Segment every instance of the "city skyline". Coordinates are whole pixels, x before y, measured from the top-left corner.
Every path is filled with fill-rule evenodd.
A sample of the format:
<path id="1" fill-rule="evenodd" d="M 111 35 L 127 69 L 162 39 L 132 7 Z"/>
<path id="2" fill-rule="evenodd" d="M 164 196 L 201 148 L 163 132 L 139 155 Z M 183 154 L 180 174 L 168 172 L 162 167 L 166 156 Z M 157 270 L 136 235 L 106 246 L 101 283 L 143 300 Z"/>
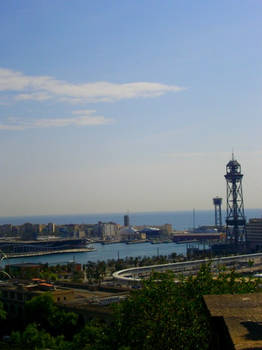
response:
<path id="1" fill-rule="evenodd" d="M 261 0 L 197 2 L 192 0 L 185 2 L 167 0 L 163 3 L 148 0 L 87 2 L 82 0 L 76 2 L 32 0 L 14 1 L 0 3 L 1 30 L 0 35 L 1 52 L 0 61 L 0 134 L 1 192 L 0 216 L 99 213 L 165 211 L 213 209 L 212 197 L 222 197 L 224 206 L 226 195 L 225 169 L 234 147 L 235 157 L 241 165 L 243 175 L 243 191 L 245 208 L 262 208 L 259 194 L 262 190 L 262 182 L 259 176 L 262 170 L 262 147 L 260 139 L 262 102 L 262 48 L 259 44 L 262 32 L 261 24 L 262 4 Z"/>

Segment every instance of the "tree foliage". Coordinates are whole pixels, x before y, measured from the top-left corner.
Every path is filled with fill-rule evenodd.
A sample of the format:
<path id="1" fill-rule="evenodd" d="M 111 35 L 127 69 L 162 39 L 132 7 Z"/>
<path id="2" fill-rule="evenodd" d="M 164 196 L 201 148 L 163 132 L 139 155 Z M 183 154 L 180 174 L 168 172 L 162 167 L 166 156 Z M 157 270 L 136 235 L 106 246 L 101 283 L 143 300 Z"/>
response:
<path id="1" fill-rule="evenodd" d="M 35 350 L 53 349 L 54 350 L 71 350 L 71 343 L 64 340 L 64 336 L 52 337 L 47 331 L 43 329 L 39 329 L 35 322 L 27 326 L 24 332 L 13 332 L 11 336 L 12 348 L 14 347 L 18 349 Z"/>
<path id="2" fill-rule="evenodd" d="M 33 323 L 49 332 L 54 336 L 63 335 L 68 339 L 71 339 L 77 330 L 78 322 L 78 315 L 72 312 L 68 312 L 56 306 L 50 294 L 46 293 L 41 295 L 33 298 L 26 303 L 26 307 L 27 323 Z"/>
<path id="3" fill-rule="evenodd" d="M 94 262 L 88 261 L 88 262 L 85 267 L 86 275 L 87 278 L 89 283 L 92 284 L 92 283 L 96 283 L 100 285 L 104 278 L 106 273 L 106 263 L 103 261 Z"/>
<path id="4" fill-rule="evenodd" d="M 255 292 L 258 288 L 257 282 L 252 280 L 239 279 L 233 270 L 229 274 L 225 271 L 220 271 L 217 277 L 213 278 L 211 271 L 211 266 L 208 264 L 202 266 L 197 276 L 184 277 L 180 277 L 178 283 L 175 283 L 174 276 L 172 272 L 161 274 L 153 274 L 150 279 L 145 281 L 142 289 L 132 293 L 129 299 L 118 305 L 116 309 L 116 318 L 110 331 L 111 348 L 119 349 L 125 346 L 131 349 L 143 349 L 147 350 L 160 349 L 179 349 L 184 350 L 197 349 L 201 350 L 208 349 L 210 338 L 210 331 L 209 320 L 203 302 L 203 295 L 208 294 L 242 293 Z"/>
<path id="5" fill-rule="evenodd" d="M 104 350 L 105 348 L 105 344 L 107 343 L 106 336 L 104 330 L 104 326 L 95 322 L 91 322 L 87 324 L 86 324 L 84 328 L 78 333 L 74 336 L 72 343 L 72 347 L 71 350 L 80 350 L 78 349 L 87 350 Z"/>
<path id="6" fill-rule="evenodd" d="M 82 329 L 77 326 L 77 317 L 72 313 L 68 313 L 57 308 L 48 294 L 38 297 L 27 303 L 28 319 L 29 324 L 24 332 L 16 332 L 12 334 L 12 340 L 14 345 L 27 349 L 77 350 L 156 350 L 160 349 L 169 350 L 204 350 L 209 348 L 211 337 L 210 322 L 203 303 L 203 295 L 210 294 L 243 293 L 250 293 L 258 291 L 258 282 L 250 278 L 246 279 L 237 276 L 235 271 L 226 272 L 221 266 L 218 274 L 214 277 L 209 263 L 202 266 L 197 276 L 181 276 L 177 279 L 172 272 L 162 273 L 154 273 L 149 279 L 144 281 L 141 289 L 131 292 L 130 297 L 114 307 L 112 324 L 87 323 Z"/>
<path id="7" fill-rule="evenodd" d="M 6 318 L 7 313 L 6 312 L 4 308 L 3 302 L 1 300 L 0 303 L 0 320 L 5 320 Z"/>

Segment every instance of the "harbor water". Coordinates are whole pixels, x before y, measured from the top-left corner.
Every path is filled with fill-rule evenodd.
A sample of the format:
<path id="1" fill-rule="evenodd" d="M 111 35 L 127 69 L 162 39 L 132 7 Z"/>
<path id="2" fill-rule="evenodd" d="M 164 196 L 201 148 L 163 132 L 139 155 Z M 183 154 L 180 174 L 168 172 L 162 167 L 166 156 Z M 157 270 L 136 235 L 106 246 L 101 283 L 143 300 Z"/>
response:
<path id="1" fill-rule="evenodd" d="M 143 257 L 145 256 L 150 257 L 160 255 L 169 255 L 173 253 L 186 255 L 187 244 L 166 243 L 152 244 L 147 242 L 147 243 L 128 244 L 124 243 L 117 243 L 104 245 L 99 243 L 91 244 L 95 249 L 94 251 L 77 253 L 70 253 L 54 254 L 43 256 L 26 257 L 7 259 L 2 262 L 2 265 L 20 263 L 38 263 L 61 264 L 65 264 L 71 261 L 83 264 L 85 264 L 89 261 L 95 262 L 99 260 L 103 260 L 106 261 L 110 259 L 114 259 L 130 257 Z M 196 245 L 196 243 L 190 243 L 190 246 Z M 203 247 L 200 244 L 200 249 Z"/>

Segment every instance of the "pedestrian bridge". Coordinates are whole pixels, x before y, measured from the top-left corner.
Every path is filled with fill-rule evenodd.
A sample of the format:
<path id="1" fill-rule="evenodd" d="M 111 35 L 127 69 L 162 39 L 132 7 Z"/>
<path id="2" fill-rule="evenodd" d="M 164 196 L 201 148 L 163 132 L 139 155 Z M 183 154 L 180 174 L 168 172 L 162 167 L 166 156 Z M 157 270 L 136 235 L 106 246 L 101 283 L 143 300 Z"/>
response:
<path id="1" fill-rule="evenodd" d="M 194 274 L 198 272 L 202 264 L 207 263 L 211 263 L 211 267 L 213 271 L 217 271 L 220 266 L 224 266 L 230 268 L 234 268 L 238 269 L 240 268 L 261 265 L 262 263 L 262 253 L 257 253 L 255 254 L 249 254 L 232 256 L 197 260 L 165 264 L 130 268 L 118 271 L 112 274 L 115 280 L 122 284 L 135 284 L 141 282 L 144 278 L 148 278 L 152 272 L 164 272 L 171 271 L 177 274 L 183 274 L 185 275 Z"/>

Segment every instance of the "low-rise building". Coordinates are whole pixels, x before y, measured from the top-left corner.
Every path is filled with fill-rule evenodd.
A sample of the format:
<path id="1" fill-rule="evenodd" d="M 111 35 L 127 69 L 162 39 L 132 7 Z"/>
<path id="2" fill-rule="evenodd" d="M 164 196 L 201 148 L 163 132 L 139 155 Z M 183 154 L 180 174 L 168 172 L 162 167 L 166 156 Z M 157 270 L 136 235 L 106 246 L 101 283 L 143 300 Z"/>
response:
<path id="1" fill-rule="evenodd" d="M 5 225 L 0 225 L 0 234 L 4 236 L 7 236 L 12 234 L 12 224 L 3 224 Z"/>
<path id="2" fill-rule="evenodd" d="M 18 276 L 21 278 L 28 278 L 28 276 L 30 276 L 39 275 L 40 272 L 42 267 L 42 264 L 27 263 L 23 263 L 21 264 L 12 264 L 6 265 L 5 269 L 8 274 L 13 277 L 14 276 Z"/>
<path id="3" fill-rule="evenodd" d="M 121 241 L 129 241 L 141 239 L 141 235 L 140 234 L 135 228 L 131 227 L 123 227 L 119 232 L 119 236 Z"/>
<path id="4" fill-rule="evenodd" d="M 142 233 L 146 234 L 146 238 L 149 239 L 156 239 L 160 238 L 161 232 L 161 230 L 159 228 L 155 227 L 146 227 L 141 230 L 140 229 L 140 233 Z"/>
<path id="5" fill-rule="evenodd" d="M 31 300 L 34 296 L 38 296 L 45 292 L 49 292 L 53 299 L 57 303 L 64 303 L 74 298 L 74 290 L 56 289 L 54 285 L 42 280 L 28 282 L 24 281 L 10 280 L 12 281 L 5 282 L 0 285 L 1 296 L 0 297 L 3 303 L 9 319 L 23 318 L 24 314 L 24 308 L 25 302 Z"/>
<path id="6" fill-rule="evenodd" d="M 9 280 L 10 281 L 0 283 L 0 299 L 3 303 L 6 311 L 8 319 L 15 320 L 19 319 L 23 320 L 25 309 L 25 303 L 33 298 L 33 297 L 42 295 L 44 293 L 48 292 L 53 299 L 57 306 L 61 307 L 67 311 L 72 311 L 80 315 L 85 320 L 89 320 L 94 318 L 98 318 L 104 321 L 110 320 L 112 316 L 112 309 L 108 306 L 111 304 L 120 301 L 128 296 L 128 291 L 121 290 L 116 292 L 93 290 L 86 290 L 82 284 L 79 290 L 73 285 L 72 290 L 68 285 L 66 289 L 60 287 L 42 280 L 40 279 L 32 279 L 31 281 L 27 281 Z"/>

